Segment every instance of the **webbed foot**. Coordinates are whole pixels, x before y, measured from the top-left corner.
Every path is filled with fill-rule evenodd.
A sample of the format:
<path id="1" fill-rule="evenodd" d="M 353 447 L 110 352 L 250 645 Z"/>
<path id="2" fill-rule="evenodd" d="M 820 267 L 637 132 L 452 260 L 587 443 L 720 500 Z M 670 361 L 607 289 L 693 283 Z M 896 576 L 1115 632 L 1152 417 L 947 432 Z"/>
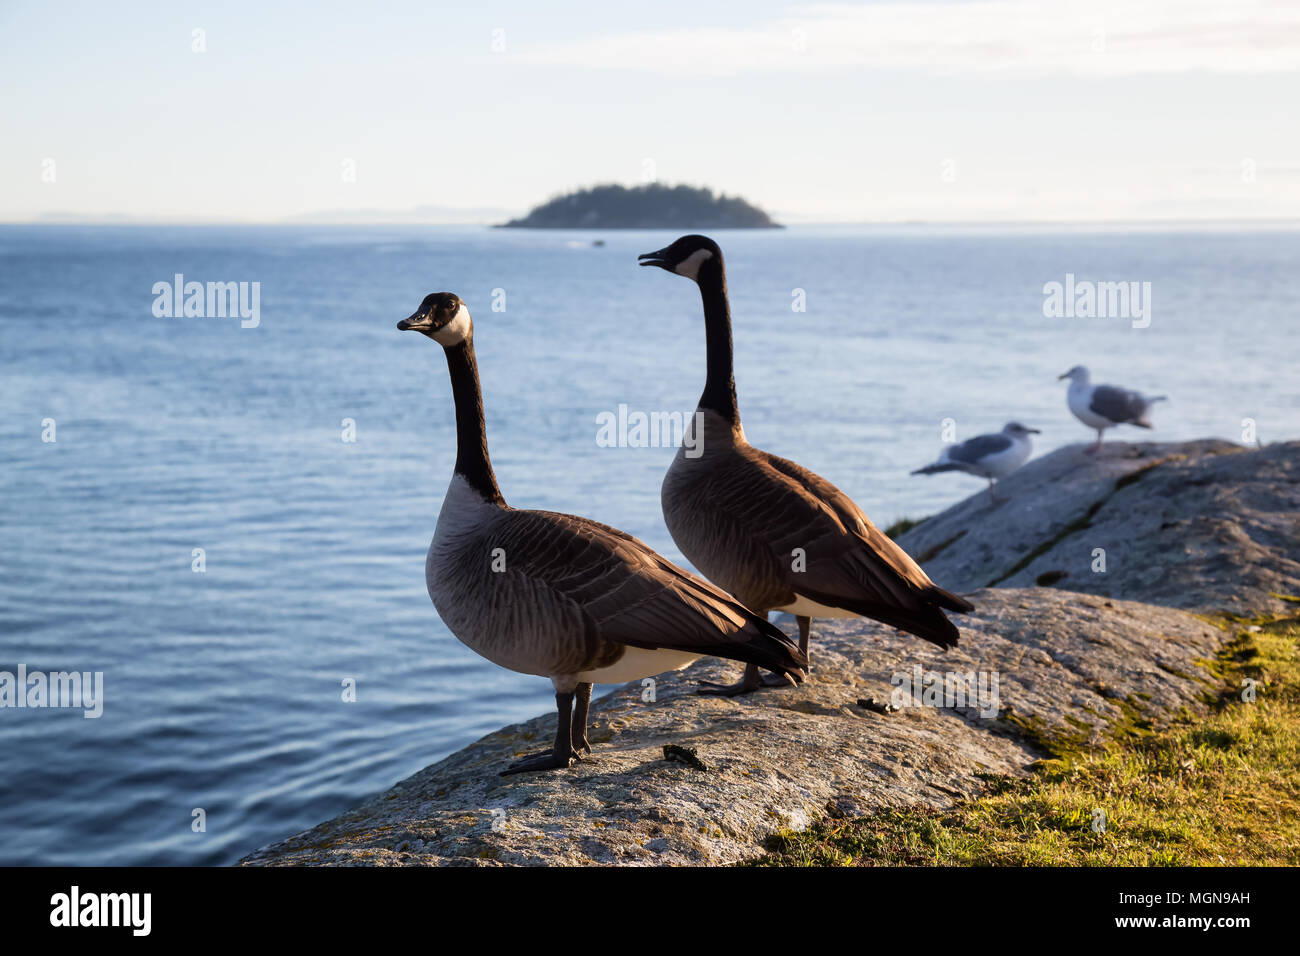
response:
<path id="1" fill-rule="evenodd" d="M 749 693 L 764 686 L 764 682 L 756 665 L 748 664 L 741 679 L 733 684 L 721 684 L 702 680 L 698 694 L 708 696 L 715 696 L 734 697 Z"/>
<path id="2" fill-rule="evenodd" d="M 552 749 L 520 759 L 499 773 L 503 776 L 526 772 L 531 772 L 558 769 L 566 769 L 582 761 L 581 757 L 572 753 L 558 753 Z"/>

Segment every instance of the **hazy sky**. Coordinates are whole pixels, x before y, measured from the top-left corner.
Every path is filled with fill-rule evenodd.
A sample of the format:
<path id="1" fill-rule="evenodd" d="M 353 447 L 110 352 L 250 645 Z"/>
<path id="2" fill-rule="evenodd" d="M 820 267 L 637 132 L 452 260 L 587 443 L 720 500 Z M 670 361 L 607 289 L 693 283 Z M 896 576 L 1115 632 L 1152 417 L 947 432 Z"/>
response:
<path id="1" fill-rule="evenodd" d="M 524 209 L 565 188 L 605 181 L 636 183 L 648 178 L 710 186 L 745 196 L 787 221 L 1253 218 L 1300 217 L 1300 0 L 1075 0 L 794 4 L 649 0 L 626 4 L 561 2 L 387 3 L 68 3 L 0 1 L 0 221 L 22 221 L 48 214 L 271 221 L 322 211 L 453 207 L 472 220 Z"/>

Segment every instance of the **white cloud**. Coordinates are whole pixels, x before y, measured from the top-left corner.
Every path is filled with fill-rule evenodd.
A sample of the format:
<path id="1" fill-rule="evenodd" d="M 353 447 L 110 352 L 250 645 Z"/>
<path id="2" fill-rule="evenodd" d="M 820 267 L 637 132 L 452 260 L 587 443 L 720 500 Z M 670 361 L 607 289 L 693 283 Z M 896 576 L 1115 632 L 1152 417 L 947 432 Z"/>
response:
<path id="1" fill-rule="evenodd" d="M 864 6 L 818 5 L 791 8 L 785 16 L 759 26 L 676 30 L 595 37 L 519 54 L 533 63 L 680 74 L 725 75 L 746 72 L 811 72 L 875 68 L 945 72 L 1018 70 L 1095 75 L 1184 72 L 1257 73 L 1300 70 L 1300 4 L 1278 0 L 982 0 L 972 2 L 912 3 L 889 0 Z"/>

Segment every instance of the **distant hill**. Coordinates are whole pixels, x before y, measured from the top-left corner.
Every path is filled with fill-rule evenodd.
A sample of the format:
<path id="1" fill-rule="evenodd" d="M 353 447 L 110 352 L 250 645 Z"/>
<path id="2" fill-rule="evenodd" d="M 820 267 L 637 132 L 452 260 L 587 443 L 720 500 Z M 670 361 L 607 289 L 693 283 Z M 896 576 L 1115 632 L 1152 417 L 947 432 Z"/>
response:
<path id="1" fill-rule="evenodd" d="M 763 211 L 740 198 L 713 193 L 710 189 L 682 185 L 668 186 L 655 183 L 629 188 L 619 185 L 600 185 L 559 196 L 535 208 L 522 218 L 503 223 L 503 228 L 599 228 L 603 229 L 636 228 L 708 229 L 725 228 L 782 228 Z"/>

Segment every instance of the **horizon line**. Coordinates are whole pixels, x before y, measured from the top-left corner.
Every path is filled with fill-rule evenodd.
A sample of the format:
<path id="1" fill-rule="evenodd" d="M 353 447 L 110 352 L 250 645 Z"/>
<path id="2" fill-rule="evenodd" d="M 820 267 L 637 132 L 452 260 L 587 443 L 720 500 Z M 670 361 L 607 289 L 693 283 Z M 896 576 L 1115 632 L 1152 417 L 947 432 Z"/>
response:
<path id="1" fill-rule="evenodd" d="M 31 219 L 0 219 L 0 226 L 77 227 L 246 227 L 284 228 L 357 227 L 513 228 L 523 232 L 604 232 L 657 231 L 674 228 L 693 228 L 688 225 L 677 227 L 650 226 L 638 227 L 591 226 L 573 227 L 511 227 L 489 221 L 350 219 L 304 221 L 295 216 L 276 220 L 130 217 L 118 219 L 108 216 L 80 218 L 70 215 Z M 988 219 L 954 220 L 932 219 L 828 220 L 811 219 L 779 224 L 785 229 L 807 227 L 932 227 L 1137 226 L 1300 226 L 1300 216 L 1280 217 L 1207 217 L 1080 219 Z M 748 227 L 711 227 L 719 230 L 769 232 L 773 230 Z"/>
<path id="2" fill-rule="evenodd" d="M 661 232 L 673 229 L 689 229 L 695 226 L 577 226 L 505 226 L 499 222 L 440 220 L 419 221 L 369 220 L 322 220 L 302 221 L 295 219 L 264 220 L 176 219 L 80 219 L 70 216 L 66 219 L 0 220 L 0 226 L 31 226 L 35 228 L 158 228 L 162 226 L 192 229 L 216 228 L 307 229 L 367 228 L 512 229 L 522 233 L 570 232 L 583 233 Z M 1068 228 L 1175 228 L 1181 226 L 1236 226 L 1240 228 L 1300 228 L 1300 215 L 1247 218 L 1241 217 L 1198 217 L 1192 219 L 1102 219 L 927 220 L 919 219 L 878 220 L 805 220 L 780 224 L 782 229 L 829 228 L 936 228 L 1036 228 L 1053 225 Z M 729 226 L 711 226 L 719 232 L 771 233 L 775 230 Z"/>

